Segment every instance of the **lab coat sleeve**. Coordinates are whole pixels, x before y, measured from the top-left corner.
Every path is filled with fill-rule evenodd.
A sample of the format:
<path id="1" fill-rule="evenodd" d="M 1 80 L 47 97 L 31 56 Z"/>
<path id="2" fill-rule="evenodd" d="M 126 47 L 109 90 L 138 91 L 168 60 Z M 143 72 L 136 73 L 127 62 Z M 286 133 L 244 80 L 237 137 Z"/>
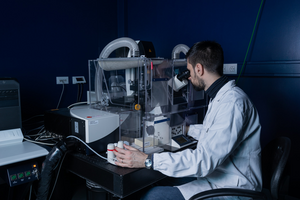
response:
<path id="1" fill-rule="evenodd" d="M 187 134 L 188 135 L 192 137 L 197 140 L 198 140 L 200 135 L 201 129 L 203 129 L 203 125 L 201 124 L 197 124 L 195 125 L 191 125 L 189 126 L 189 130 Z"/>
<path id="2" fill-rule="evenodd" d="M 154 154 L 153 158 L 154 160 L 154 169 L 159 171 L 166 175 L 174 177 L 194 176 L 199 177 L 203 177 L 213 172 L 215 168 L 219 166 L 239 144 L 242 140 L 243 137 L 242 132 L 244 119 L 244 115 L 243 113 L 244 107 L 242 103 L 230 102 L 214 105 L 218 107 L 206 117 L 207 122 L 203 124 L 203 128 L 199 129 L 201 137 L 197 144 L 197 148 L 193 150 L 189 149 L 176 153 L 165 152 L 158 154 Z"/>

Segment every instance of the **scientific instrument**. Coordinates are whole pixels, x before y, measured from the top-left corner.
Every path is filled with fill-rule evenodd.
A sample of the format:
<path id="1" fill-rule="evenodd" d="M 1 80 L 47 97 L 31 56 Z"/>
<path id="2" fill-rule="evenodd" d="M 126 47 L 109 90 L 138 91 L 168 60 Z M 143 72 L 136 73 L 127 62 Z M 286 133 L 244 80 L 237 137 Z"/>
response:
<path id="1" fill-rule="evenodd" d="M 197 123 L 199 116 L 197 110 L 206 106 L 205 100 L 203 92 L 196 92 L 187 80 L 189 76 L 189 72 L 186 68 L 186 59 L 180 59 L 176 57 L 181 52 L 185 53 L 189 48 L 185 45 L 177 45 L 175 49 L 172 53 L 174 59 L 152 58 L 148 58 L 139 54 L 139 47 L 135 41 L 130 38 L 119 38 L 109 43 L 102 51 L 98 59 L 93 60 L 89 60 L 89 90 L 88 94 L 89 104 L 84 106 L 76 106 L 70 109 L 71 116 L 79 120 L 73 120 L 72 128 L 73 134 L 82 139 L 93 148 L 100 152 L 107 150 L 108 144 L 120 141 L 125 141 L 130 145 L 148 154 L 163 151 L 165 147 L 173 145 L 174 149 L 179 149 L 188 144 L 195 142 L 184 136 L 186 124 Z M 111 53 L 120 47 L 125 47 L 129 49 L 127 57 L 117 58 L 110 58 Z"/>

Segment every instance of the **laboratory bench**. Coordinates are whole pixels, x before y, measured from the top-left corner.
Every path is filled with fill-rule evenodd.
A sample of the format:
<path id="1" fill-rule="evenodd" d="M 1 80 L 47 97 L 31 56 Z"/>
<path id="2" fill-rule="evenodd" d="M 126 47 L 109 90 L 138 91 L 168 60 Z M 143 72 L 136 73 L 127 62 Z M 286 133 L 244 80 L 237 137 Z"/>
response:
<path id="1" fill-rule="evenodd" d="M 85 192 L 82 194 L 80 199 L 103 199 L 107 200 L 118 199 L 137 199 L 131 197 L 134 196 L 135 198 L 137 193 L 139 195 L 149 189 L 152 185 L 165 178 L 167 176 L 160 172 L 151 169 L 141 168 L 123 168 L 109 163 L 96 155 L 85 155 L 84 153 L 75 151 L 70 152 L 66 153 L 65 157 L 62 162 L 62 169 L 58 176 L 58 182 L 54 189 L 53 199 L 64 199 L 62 200 L 73 199 L 74 194 L 80 189 L 84 188 Z M 93 183 L 94 183 L 98 186 L 106 193 L 106 198 L 90 198 L 84 197 L 90 194 L 84 194 L 92 191 L 86 187 L 86 181 L 87 181 Z M 164 146 L 165 151 L 170 151 L 174 152 L 188 148 L 196 148 L 196 143 L 182 149 Z M 106 157 L 105 153 L 102 153 L 102 156 Z"/>
<path id="2" fill-rule="evenodd" d="M 166 176 L 159 172 L 154 170 L 143 168 L 136 169 L 128 168 L 124 168 L 113 165 L 109 163 L 105 160 L 95 155 L 88 156 L 84 154 L 76 152 L 72 152 L 67 154 L 63 162 L 63 168 L 68 171 L 74 174 L 83 179 L 91 181 L 97 184 L 106 191 L 116 197 L 121 199 L 126 197 L 149 186 L 154 183 L 166 177 Z"/>

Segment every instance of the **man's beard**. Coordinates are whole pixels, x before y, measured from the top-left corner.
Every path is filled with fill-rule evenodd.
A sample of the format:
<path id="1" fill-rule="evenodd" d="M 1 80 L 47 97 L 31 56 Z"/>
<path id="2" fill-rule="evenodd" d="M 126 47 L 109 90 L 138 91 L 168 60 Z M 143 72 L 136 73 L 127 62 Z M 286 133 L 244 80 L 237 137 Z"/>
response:
<path id="1" fill-rule="evenodd" d="M 192 83 L 193 87 L 196 91 L 201 91 L 205 89 L 205 84 L 203 80 L 202 79 L 198 79 L 197 84 L 198 85 L 196 85 Z"/>

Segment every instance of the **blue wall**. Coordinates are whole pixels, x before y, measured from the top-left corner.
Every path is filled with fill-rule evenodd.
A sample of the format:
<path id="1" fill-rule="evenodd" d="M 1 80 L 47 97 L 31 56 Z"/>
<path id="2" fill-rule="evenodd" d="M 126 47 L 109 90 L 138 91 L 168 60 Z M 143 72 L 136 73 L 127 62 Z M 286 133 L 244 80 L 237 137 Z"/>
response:
<path id="1" fill-rule="evenodd" d="M 27 118 L 56 107 L 62 90 L 62 85 L 56 85 L 55 76 L 74 76 L 83 75 L 88 79 L 87 60 L 97 58 L 104 46 L 111 41 L 119 37 L 126 36 L 138 40 L 152 41 L 155 47 L 157 56 L 166 58 L 170 58 L 173 47 L 181 43 L 191 46 L 196 42 L 203 40 L 215 40 L 223 46 L 225 54 L 225 63 L 238 63 L 238 70 L 241 70 L 261 2 L 261 0 L 199 0 L 195 1 L 167 0 L 163 1 L 119 0 L 102 1 L 98 0 L 74 0 L 36 1 L 9 0 L 0 2 L 0 77 L 13 77 L 18 79 L 20 83 L 23 118 Z M 265 0 L 258 21 L 257 26 L 242 75 L 238 82 L 239 86 L 246 91 L 258 109 L 261 118 L 262 128 L 262 146 L 279 135 L 289 136 L 292 140 L 292 151 L 290 159 L 292 176 L 291 187 L 295 191 L 300 184 L 299 163 L 300 151 L 297 146 L 300 141 L 299 129 L 298 124 L 300 120 L 300 53 L 300 14 L 299 10 L 300 0 Z M 77 97 L 77 86 L 70 84 L 66 86 L 60 107 L 65 107 L 75 102 Z M 88 91 L 88 83 L 84 87 L 84 92 Z M 230 78 L 237 79 L 237 75 Z M 86 100 L 85 94 L 82 100 Z"/>
<path id="2" fill-rule="evenodd" d="M 153 42 L 157 52 L 158 56 L 170 58 L 172 50 L 177 44 L 182 43 L 191 46 L 196 42 L 203 40 L 214 40 L 221 43 L 226 54 L 226 62 L 235 62 L 242 61 L 245 54 L 255 20 L 260 4 L 261 0 L 245 1 L 230 0 L 224 1 L 219 0 L 203 1 L 182 1 L 178 0 L 170 1 L 152 1 L 146 4 L 145 1 L 131 0 L 128 3 L 128 36 L 137 39 L 149 40 Z"/>
<path id="3" fill-rule="evenodd" d="M 77 86 L 71 83 L 71 76 L 84 76 L 88 81 L 88 59 L 94 59 L 98 57 L 103 47 L 109 42 L 117 37 L 117 0 L 108 1 L 88 0 L 68 0 L 44 1 L 32 0 L 28 1 L 16 0 L 9 1 L 1 1 L 0 6 L 0 23 L 1 27 L 0 36 L 0 77 L 12 77 L 17 78 L 20 84 L 22 113 L 24 119 L 31 117 L 37 114 L 42 114 L 46 110 L 56 108 L 62 91 L 62 85 L 56 85 L 56 76 L 69 76 L 69 81 L 71 84 L 65 86 L 64 93 L 61 102 L 60 107 L 65 107 L 77 101 Z M 84 84 L 84 91 L 83 100 L 86 100 L 86 92 L 88 88 L 88 84 Z"/>
<path id="4" fill-rule="evenodd" d="M 300 142 L 300 131 L 298 125 L 300 121 L 300 25 L 300 0 L 264 0 L 261 9 L 261 13 L 258 18 L 257 27 L 254 33 L 241 78 L 239 78 L 238 84 L 250 97 L 259 111 L 262 125 L 262 146 L 266 145 L 269 141 L 278 136 L 286 136 L 292 139 L 292 149 L 289 161 L 289 167 L 291 178 L 291 191 L 294 196 L 299 196 L 298 191 L 300 184 L 300 175 L 299 171 L 300 165 L 300 150 L 297 146 Z M 152 41 L 155 47 L 157 56 L 170 58 L 173 47 L 181 43 L 191 46 L 196 42 L 203 40 L 215 40 L 223 46 L 225 57 L 225 63 L 238 63 L 238 71 L 241 70 L 262 0 L 249 0 L 241 1 L 237 0 L 183 1 L 178 0 L 166 1 L 153 0 L 148 2 L 137 0 L 129 0 L 124 8 L 128 14 L 124 17 L 127 30 L 124 31 L 125 35 L 135 39 Z M 229 78 L 237 79 L 238 75 Z"/>

